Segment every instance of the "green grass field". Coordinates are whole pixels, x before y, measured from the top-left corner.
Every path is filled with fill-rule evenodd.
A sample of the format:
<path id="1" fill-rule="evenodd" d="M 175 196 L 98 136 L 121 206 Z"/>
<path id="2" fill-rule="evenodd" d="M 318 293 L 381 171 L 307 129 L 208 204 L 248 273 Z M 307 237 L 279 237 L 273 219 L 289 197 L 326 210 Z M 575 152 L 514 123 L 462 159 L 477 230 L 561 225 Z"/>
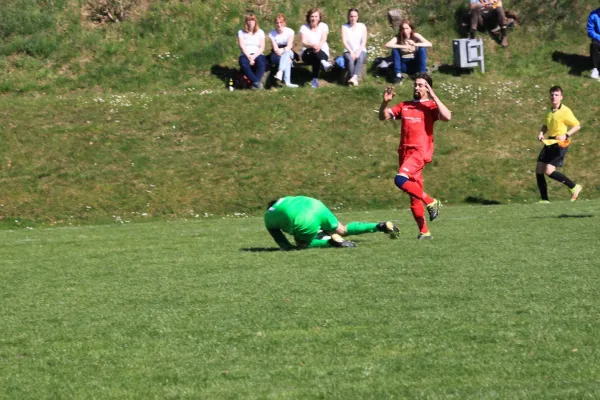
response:
<path id="1" fill-rule="evenodd" d="M 231 217 L 87 226 L 0 230 L 0 399 L 89 398 L 244 398 L 336 398 L 579 399 L 600 397 L 600 305 L 598 301 L 597 219 L 599 200 L 544 205 L 446 206 L 431 227 L 435 239 L 419 243 L 410 213 L 404 209 L 339 214 L 341 221 L 393 219 L 401 229 L 401 239 L 394 241 L 379 233 L 355 237 L 357 249 L 328 249 L 287 252 L 274 251 L 275 245 L 257 217 Z"/>
<path id="2" fill-rule="evenodd" d="M 319 1 L 331 30 L 329 42 L 334 57 L 342 52 L 339 30 L 349 6 L 357 6 L 369 30 L 369 59 L 388 54 L 382 45 L 394 34 L 386 21 L 387 9 L 401 7 L 417 23 L 417 30 L 433 43 L 427 63 L 442 65 L 433 75 L 435 91 L 453 113 L 452 122 L 435 124 L 436 155 L 424 173 L 427 192 L 444 202 L 440 218 L 430 225 L 434 240 L 419 243 L 406 197 L 391 182 L 397 170 L 398 126 L 376 120 L 386 79 L 369 73 L 359 88 L 345 87 L 325 74 L 317 91 L 297 77 L 298 90 L 227 91 L 223 74 L 237 69 L 236 33 L 247 9 L 253 9 L 267 33 L 277 12 L 285 12 L 289 26 L 297 31 L 310 4 L 296 0 L 5 0 L 0 15 L 0 399 L 490 399 L 600 399 L 600 298 L 598 294 L 598 231 L 600 176 L 597 172 L 600 124 L 600 85 L 591 79 L 585 21 L 598 0 L 504 0 L 504 6 L 518 14 L 522 25 L 509 30 L 509 48 L 503 49 L 483 32 L 487 73 L 455 74 L 450 40 L 461 36 L 455 19 L 467 0 L 361 1 L 352 4 L 339 0 Z M 267 200 L 296 193 L 317 197 L 331 207 L 343 222 L 393 220 L 401 228 L 401 239 L 393 242 L 380 233 L 355 237 L 358 248 L 278 252 L 260 220 Z M 540 146 L 536 139 L 548 101 L 548 87 L 558 84 L 565 89 L 565 102 L 581 122 L 562 171 L 585 188 L 577 202 L 569 203 L 569 190 L 548 178 L 551 204 L 539 205 L 534 169 Z M 90 6 L 133 6 L 126 19 L 117 23 L 90 20 Z M 410 84 L 398 86 L 396 100 L 412 98 Z"/>

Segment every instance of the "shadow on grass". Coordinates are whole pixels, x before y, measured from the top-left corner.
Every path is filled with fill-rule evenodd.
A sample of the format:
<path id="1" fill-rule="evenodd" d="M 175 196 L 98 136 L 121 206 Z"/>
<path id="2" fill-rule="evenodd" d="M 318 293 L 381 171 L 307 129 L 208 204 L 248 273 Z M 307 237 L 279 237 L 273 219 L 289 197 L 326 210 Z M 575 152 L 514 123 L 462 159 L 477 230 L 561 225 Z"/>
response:
<path id="1" fill-rule="evenodd" d="M 243 248 L 239 251 L 250 252 L 270 252 L 281 251 L 279 247 L 251 247 L 249 248 Z"/>
<path id="2" fill-rule="evenodd" d="M 465 198 L 465 202 L 468 203 L 472 204 L 493 205 L 499 205 L 502 203 L 500 202 L 495 200 L 491 200 L 480 197 L 469 196 Z"/>
<path id="3" fill-rule="evenodd" d="M 239 72 L 239 68 L 233 68 L 228 66 L 224 66 L 215 64 L 211 66 L 211 74 L 219 78 L 223 83 L 225 88 L 228 88 L 230 79 L 235 81 Z"/>
<path id="4" fill-rule="evenodd" d="M 459 68 L 453 65 L 449 64 L 443 64 L 439 66 L 438 72 L 443 74 L 455 76 L 468 75 L 473 73 L 475 69 L 473 68 Z"/>
<path id="5" fill-rule="evenodd" d="M 554 51 L 552 55 L 552 59 L 553 61 L 569 67 L 570 69 L 568 74 L 576 76 L 582 76 L 583 72 L 592 69 L 591 61 L 590 57 L 578 54 L 569 54 L 562 52 L 558 51 Z"/>
<path id="6" fill-rule="evenodd" d="M 303 63 L 298 63 L 294 62 L 291 73 L 292 82 L 301 86 L 310 86 L 313 77 L 312 68 L 311 66 Z M 345 70 L 335 66 L 329 71 L 325 72 L 322 68 L 319 75 L 319 80 L 327 82 L 329 84 L 338 84 L 343 85 L 344 83 Z M 328 61 L 333 62 L 333 58 Z"/>
<path id="7" fill-rule="evenodd" d="M 577 215 L 567 214 L 561 214 L 557 216 L 536 216 L 532 218 L 556 218 L 560 219 L 571 218 L 577 219 L 586 218 L 591 218 L 595 216 L 591 214 L 581 214 Z"/>
<path id="8" fill-rule="evenodd" d="M 241 248 L 240 251 L 247 252 L 268 252 L 283 251 L 278 247 L 249 247 L 247 248 Z M 315 248 L 296 250 L 294 251 L 313 251 L 318 250 L 316 251 L 331 250 L 339 250 L 342 248 L 334 247 L 328 247 L 324 248 L 316 249 Z M 353 236 L 347 240 L 352 240 L 356 244 L 360 243 L 365 241 Z"/>
<path id="9" fill-rule="evenodd" d="M 557 218 L 591 218 L 594 216 L 590 214 L 576 215 L 562 214 L 556 217 Z"/>
<path id="10" fill-rule="evenodd" d="M 221 80 L 225 88 L 228 88 L 231 80 L 235 89 L 242 89 L 241 85 L 243 74 L 238 66 L 232 67 L 215 64 L 211 66 L 211 74 Z M 311 67 L 302 63 L 294 62 L 291 71 L 292 82 L 301 86 L 309 86 L 312 79 Z M 277 68 L 270 64 L 268 64 L 262 80 L 265 88 L 280 87 L 281 85 L 275 81 L 274 76 Z M 329 72 L 322 72 L 319 78 L 331 84 L 340 83 L 343 72 L 338 68 L 334 68 Z"/>

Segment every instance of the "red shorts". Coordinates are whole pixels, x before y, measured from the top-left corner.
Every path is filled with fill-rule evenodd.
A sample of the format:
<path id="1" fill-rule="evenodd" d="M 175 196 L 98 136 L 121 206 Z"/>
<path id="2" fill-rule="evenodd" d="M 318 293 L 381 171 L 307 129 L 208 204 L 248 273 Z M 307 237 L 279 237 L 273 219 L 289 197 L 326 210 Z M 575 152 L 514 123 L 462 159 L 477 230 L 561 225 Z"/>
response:
<path id="1" fill-rule="evenodd" d="M 404 148 L 398 150 L 399 156 L 399 167 L 398 174 L 403 174 L 407 175 L 410 179 L 415 181 L 423 185 L 422 171 L 426 163 L 423 157 L 421 152 L 417 149 L 413 148 Z"/>

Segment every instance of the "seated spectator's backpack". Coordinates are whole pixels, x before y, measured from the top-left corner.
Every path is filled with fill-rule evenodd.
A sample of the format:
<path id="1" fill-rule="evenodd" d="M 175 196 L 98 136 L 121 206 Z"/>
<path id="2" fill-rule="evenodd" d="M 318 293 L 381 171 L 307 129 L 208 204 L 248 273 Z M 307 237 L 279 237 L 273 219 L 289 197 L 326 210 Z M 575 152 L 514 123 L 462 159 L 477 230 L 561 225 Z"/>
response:
<path id="1" fill-rule="evenodd" d="M 373 62 L 372 68 L 376 73 L 377 75 L 381 76 L 385 76 L 389 82 L 393 82 L 395 77 L 395 73 L 392 55 L 387 57 L 377 57 Z"/>

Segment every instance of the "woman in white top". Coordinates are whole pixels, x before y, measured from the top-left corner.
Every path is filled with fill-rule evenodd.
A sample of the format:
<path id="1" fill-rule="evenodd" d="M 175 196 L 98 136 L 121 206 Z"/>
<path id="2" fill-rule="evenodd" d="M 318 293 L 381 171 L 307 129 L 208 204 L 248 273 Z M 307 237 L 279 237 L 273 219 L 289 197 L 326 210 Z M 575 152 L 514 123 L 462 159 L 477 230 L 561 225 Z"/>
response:
<path id="1" fill-rule="evenodd" d="M 322 22 L 322 11 L 317 8 L 312 8 L 306 15 L 306 24 L 300 28 L 300 32 L 302 39 L 302 59 L 304 63 L 312 65 L 312 72 L 313 78 L 311 84 L 313 88 L 318 88 L 318 76 L 322 66 L 327 72 L 332 68 L 332 64 L 328 61 L 329 57 L 329 48 L 327 43 L 327 39 L 329 31 L 328 25 Z"/>
<path id="2" fill-rule="evenodd" d="M 245 16 L 244 28 L 238 31 L 238 44 L 241 50 L 239 61 L 240 66 L 243 72 L 252 83 L 252 89 L 264 89 L 261 81 L 266 69 L 266 59 L 264 55 L 265 43 L 265 35 L 263 30 L 259 28 L 258 22 L 254 14 L 250 13 Z"/>
<path id="3" fill-rule="evenodd" d="M 294 53 L 292 49 L 294 40 L 294 31 L 286 26 L 286 20 L 284 14 L 280 13 L 275 17 L 275 29 L 270 32 L 269 36 L 272 46 L 272 51 L 269 56 L 269 61 L 274 65 L 278 65 L 278 70 L 274 77 L 279 81 L 284 81 L 287 87 L 295 88 L 299 85 L 291 84 L 291 69 Z"/>
<path id="4" fill-rule="evenodd" d="M 358 22 L 359 18 L 359 11 L 355 8 L 351 8 L 348 12 L 347 16 L 348 20 L 347 24 L 342 25 L 342 40 L 345 48 L 344 55 L 347 71 L 348 83 L 352 85 L 357 86 L 362 67 L 367 55 L 366 49 L 367 35 L 367 29 L 365 24 Z"/>
<path id="5" fill-rule="evenodd" d="M 426 72 L 427 58 L 426 48 L 432 47 L 432 43 L 425 39 L 423 36 L 416 32 L 413 24 L 410 20 L 406 19 L 400 24 L 399 33 L 386 44 L 386 48 L 391 48 L 394 61 L 394 67 L 396 74 L 396 83 L 402 83 L 402 73 L 410 74 L 414 74 L 418 72 Z"/>

